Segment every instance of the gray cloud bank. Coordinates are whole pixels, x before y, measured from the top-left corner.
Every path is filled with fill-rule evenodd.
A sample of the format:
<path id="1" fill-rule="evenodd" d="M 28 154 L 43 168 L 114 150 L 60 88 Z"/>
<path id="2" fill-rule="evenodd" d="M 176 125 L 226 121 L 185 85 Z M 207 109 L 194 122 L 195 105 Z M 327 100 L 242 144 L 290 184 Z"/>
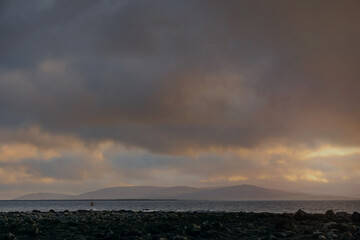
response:
<path id="1" fill-rule="evenodd" d="M 359 108 L 360 96 L 360 27 L 360 2 L 355 1 L 57 1 L 0 1 L 0 128 L 5 129 L 16 129 L 20 127 L 36 125 L 48 132 L 75 135 L 90 142 L 111 139 L 126 145 L 140 147 L 157 153 L 180 153 L 188 149 L 206 149 L 212 147 L 253 147 L 269 142 L 312 145 L 318 141 L 334 144 L 358 146 L 360 142 Z"/>

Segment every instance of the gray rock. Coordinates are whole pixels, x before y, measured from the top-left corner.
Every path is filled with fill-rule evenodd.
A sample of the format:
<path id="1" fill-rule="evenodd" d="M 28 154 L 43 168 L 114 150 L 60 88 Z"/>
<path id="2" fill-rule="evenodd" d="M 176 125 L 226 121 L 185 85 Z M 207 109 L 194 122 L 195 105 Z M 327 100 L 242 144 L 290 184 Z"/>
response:
<path id="1" fill-rule="evenodd" d="M 273 235 L 270 235 L 269 240 L 277 240 L 278 238 Z"/>
<path id="2" fill-rule="evenodd" d="M 184 236 L 177 235 L 173 237 L 172 240 L 187 240 L 188 238 Z"/>
<path id="3" fill-rule="evenodd" d="M 337 224 L 336 222 L 327 222 L 329 223 L 325 223 L 323 227 L 325 229 L 334 229 Z"/>
<path id="4" fill-rule="evenodd" d="M 327 232 L 326 236 L 329 238 L 335 239 L 338 238 L 338 237 L 334 231 L 330 230 L 331 231 Z"/>
<path id="5" fill-rule="evenodd" d="M 339 239 L 339 236 L 336 234 L 334 234 L 330 237 L 333 239 Z"/>
<path id="6" fill-rule="evenodd" d="M 287 234 L 283 232 L 278 232 L 274 233 L 274 236 L 282 238 L 283 237 L 287 237 Z"/>
<path id="7" fill-rule="evenodd" d="M 328 238 L 326 236 L 322 235 L 318 235 L 317 239 L 320 240 L 325 240 Z"/>
<path id="8" fill-rule="evenodd" d="M 324 234 L 325 233 L 318 231 L 314 231 L 316 232 L 313 232 L 312 236 L 313 234 L 313 237 L 317 237 Z"/>

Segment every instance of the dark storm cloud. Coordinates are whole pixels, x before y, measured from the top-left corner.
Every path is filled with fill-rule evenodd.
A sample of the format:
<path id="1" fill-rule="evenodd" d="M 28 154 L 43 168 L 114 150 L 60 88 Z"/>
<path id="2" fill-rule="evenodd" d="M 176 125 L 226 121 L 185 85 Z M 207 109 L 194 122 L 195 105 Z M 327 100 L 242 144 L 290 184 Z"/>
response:
<path id="1" fill-rule="evenodd" d="M 126 145 L 139 146 L 155 152 L 181 152 L 188 149 L 215 147 L 250 147 L 266 142 L 273 141 L 289 144 L 303 143 L 310 144 L 319 140 L 336 144 L 358 145 L 360 141 L 359 121 L 360 55 L 359 3 L 355 1 L 195 1 L 36 1 L 30 5 L 27 1 L 1 1 L 0 32 L 0 123 L 2 128 L 36 125 L 50 132 L 76 134 L 88 140 L 114 139 Z"/>

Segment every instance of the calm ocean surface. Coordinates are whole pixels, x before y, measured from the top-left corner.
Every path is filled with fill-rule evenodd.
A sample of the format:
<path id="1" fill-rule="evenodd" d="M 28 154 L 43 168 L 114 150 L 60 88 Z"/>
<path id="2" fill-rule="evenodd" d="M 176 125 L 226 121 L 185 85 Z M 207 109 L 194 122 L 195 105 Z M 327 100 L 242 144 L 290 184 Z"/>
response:
<path id="1" fill-rule="evenodd" d="M 91 208 L 95 210 L 122 210 L 145 211 L 204 211 L 227 212 L 266 212 L 279 213 L 288 212 L 292 213 L 300 209 L 310 213 L 325 213 L 329 208 L 335 211 L 344 211 L 350 213 L 356 211 L 360 212 L 360 201 L 273 201 L 183 201 L 153 200 L 102 200 L 94 201 L 95 206 L 90 208 L 90 201 L 81 200 L 51 201 L 53 200 L 39 201 L 24 201 L 2 200 L 0 203 L 0 212 L 21 211 L 31 211 L 33 210 L 48 211 L 52 209 L 56 211 L 70 210 L 68 211 L 81 210 L 90 210 Z"/>

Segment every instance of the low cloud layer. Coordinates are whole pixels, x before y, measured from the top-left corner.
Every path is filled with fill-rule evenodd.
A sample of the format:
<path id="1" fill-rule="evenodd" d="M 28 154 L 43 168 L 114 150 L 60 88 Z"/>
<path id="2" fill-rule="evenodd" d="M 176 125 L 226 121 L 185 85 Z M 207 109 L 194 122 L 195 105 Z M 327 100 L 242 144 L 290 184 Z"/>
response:
<path id="1" fill-rule="evenodd" d="M 42 189 L 40 182 L 64 191 L 57 181 L 71 181 L 79 187 L 68 191 L 90 188 L 86 180 L 100 178 L 93 186 L 158 184 L 167 179 L 170 184 L 232 184 L 244 182 L 286 188 L 296 185 L 299 190 L 314 191 L 338 184 L 354 189 L 360 167 L 357 158 L 359 152 L 345 152 L 360 147 L 359 104 L 360 55 L 359 2 L 355 1 L 233 1 L 65 1 L 0 1 L 0 170 L 4 190 L 12 183 L 14 191 L 24 191 L 24 182 L 33 179 L 32 189 Z M 338 149 L 344 156 L 328 149 L 331 154 L 325 157 L 315 154 L 324 148 Z M 280 148 L 291 155 L 274 154 L 269 150 Z M 294 149 L 300 149 L 312 157 L 307 157 Z"/>

